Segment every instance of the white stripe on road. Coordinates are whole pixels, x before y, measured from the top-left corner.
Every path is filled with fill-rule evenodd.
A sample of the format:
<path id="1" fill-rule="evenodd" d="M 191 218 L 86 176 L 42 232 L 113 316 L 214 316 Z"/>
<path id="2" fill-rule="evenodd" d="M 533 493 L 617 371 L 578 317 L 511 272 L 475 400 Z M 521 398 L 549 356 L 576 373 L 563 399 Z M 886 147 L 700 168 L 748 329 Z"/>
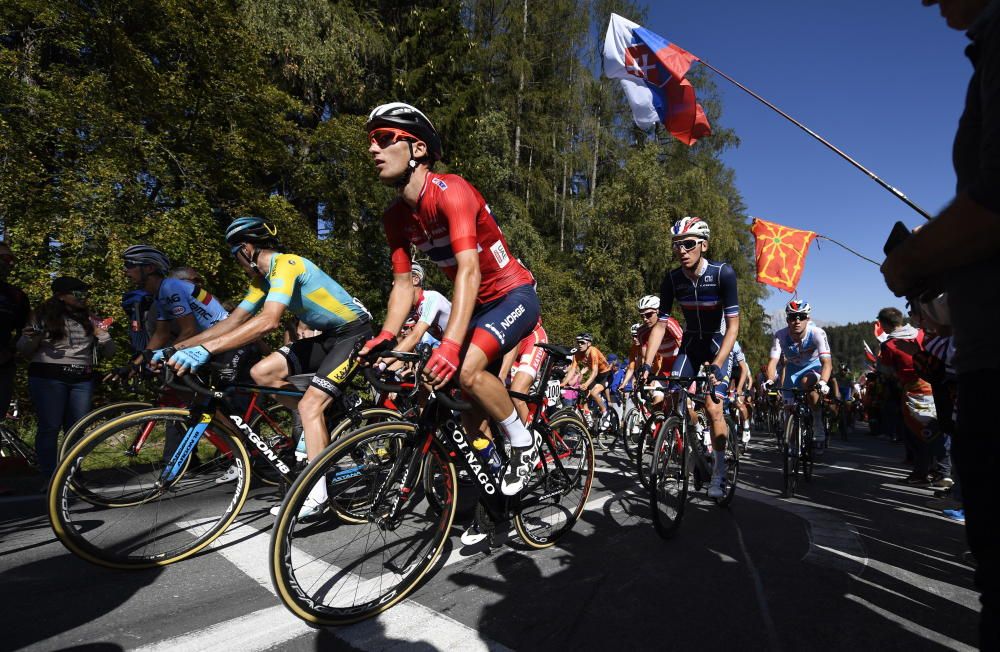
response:
<path id="1" fill-rule="evenodd" d="M 852 594 L 847 594 L 845 598 L 866 608 L 884 618 L 899 625 L 903 630 L 908 631 L 930 641 L 935 642 L 950 649 L 962 652 L 975 652 L 975 648 L 933 630 L 929 629 L 882 608 Z"/>
<path id="2" fill-rule="evenodd" d="M 339 639 L 360 650 L 391 650 L 419 643 L 443 650 L 493 650 L 504 651 L 508 648 L 479 636 L 477 631 L 451 618 L 410 600 L 405 600 L 379 616 L 348 627 L 327 629 Z M 318 631 L 280 605 L 235 618 L 204 629 L 141 648 L 140 652 L 223 650 L 236 649 L 249 652 L 270 649 L 286 641 Z M 238 522 L 211 544 L 216 551 L 267 590 L 274 595 L 269 572 L 269 532 Z M 198 525 L 190 524 L 194 530 Z"/>

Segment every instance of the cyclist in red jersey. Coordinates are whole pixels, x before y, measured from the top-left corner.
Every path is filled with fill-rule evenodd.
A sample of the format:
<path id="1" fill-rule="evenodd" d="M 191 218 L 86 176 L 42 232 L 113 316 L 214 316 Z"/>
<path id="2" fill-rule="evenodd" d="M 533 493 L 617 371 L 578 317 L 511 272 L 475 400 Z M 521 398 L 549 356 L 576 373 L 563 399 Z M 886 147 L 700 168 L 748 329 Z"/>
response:
<path id="1" fill-rule="evenodd" d="M 427 117 L 411 105 L 395 102 L 374 108 L 366 125 L 371 153 L 381 183 L 397 188 L 397 197 L 382 217 L 391 252 L 394 280 L 383 330 L 360 350 L 362 356 L 391 349 L 412 307 L 411 245 L 415 245 L 454 282 L 452 309 L 440 346 L 435 349 L 424 370 L 433 387 L 443 387 L 457 371 L 462 390 L 482 408 L 462 414 L 467 431 L 485 430 L 485 415 L 497 421 L 512 444 L 511 463 L 502 476 L 501 492 L 513 496 L 522 490 L 539 459 L 533 438 L 518 416 L 511 399 L 497 374 L 503 355 L 531 333 L 539 318 L 539 307 L 531 273 L 512 254 L 504 237 L 481 194 L 461 176 L 433 172 L 433 164 L 442 157 L 441 139 Z"/>

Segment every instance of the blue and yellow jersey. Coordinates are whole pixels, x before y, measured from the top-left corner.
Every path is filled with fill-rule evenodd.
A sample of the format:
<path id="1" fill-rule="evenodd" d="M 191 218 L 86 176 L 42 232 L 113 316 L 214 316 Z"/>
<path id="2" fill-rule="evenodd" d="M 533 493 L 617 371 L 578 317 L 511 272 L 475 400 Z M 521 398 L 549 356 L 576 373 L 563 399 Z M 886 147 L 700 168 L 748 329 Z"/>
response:
<path id="1" fill-rule="evenodd" d="M 335 281 L 310 261 L 300 256 L 289 254 L 273 254 L 267 275 L 254 280 L 239 307 L 252 314 L 258 313 L 265 302 L 279 302 L 311 328 L 324 331 L 332 331 L 355 321 L 368 318 L 367 312 Z"/>

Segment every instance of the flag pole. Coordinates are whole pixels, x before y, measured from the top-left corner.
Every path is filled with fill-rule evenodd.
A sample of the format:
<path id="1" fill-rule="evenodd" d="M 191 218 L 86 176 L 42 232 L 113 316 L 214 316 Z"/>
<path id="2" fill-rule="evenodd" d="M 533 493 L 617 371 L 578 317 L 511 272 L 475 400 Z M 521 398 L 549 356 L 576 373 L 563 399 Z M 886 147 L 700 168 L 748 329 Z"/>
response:
<path id="1" fill-rule="evenodd" d="M 861 171 L 874 181 L 894 195 L 927 220 L 933 219 L 931 215 L 908 198 L 901 191 L 885 182 L 871 171 L 800 122 L 795 119 L 767 100 L 704 60 L 698 59 L 700 63 L 719 75 L 756 99 L 801 129 Z"/>

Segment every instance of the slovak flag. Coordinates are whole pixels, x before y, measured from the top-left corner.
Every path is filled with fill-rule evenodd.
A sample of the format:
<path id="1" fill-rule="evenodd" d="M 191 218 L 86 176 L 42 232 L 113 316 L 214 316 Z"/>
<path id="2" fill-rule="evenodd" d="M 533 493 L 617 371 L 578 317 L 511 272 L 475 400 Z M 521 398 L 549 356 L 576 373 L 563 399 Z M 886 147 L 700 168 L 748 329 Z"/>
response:
<path id="1" fill-rule="evenodd" d="M 711 128 L 702 107 L 698 104 L 693 87 L 685 77 L 692 63 L 698 58 L 660 36 L 612 12 L 604 47 L 604 72 L 607 77 L 620 80 L 632 110 L 635 123 L 645 131 L 660 123 L 677 139 L 690 146 L 699 139 L 711 134 Z"/>

